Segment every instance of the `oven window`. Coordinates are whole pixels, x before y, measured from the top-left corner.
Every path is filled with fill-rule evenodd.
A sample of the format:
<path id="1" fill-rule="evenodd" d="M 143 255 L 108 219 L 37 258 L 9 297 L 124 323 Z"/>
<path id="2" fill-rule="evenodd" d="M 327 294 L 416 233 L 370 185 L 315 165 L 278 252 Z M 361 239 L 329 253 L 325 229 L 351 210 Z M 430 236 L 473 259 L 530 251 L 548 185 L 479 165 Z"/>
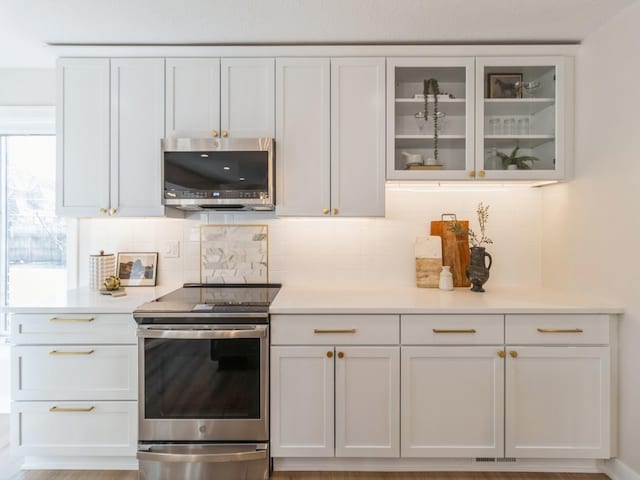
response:
<path id="1" fill-rule="evenodd" d="M 145 417 L 151 419 L 260 419 L 260 339 L 254 338 L 245 339 L 144 339 L 145 371 Z"/>

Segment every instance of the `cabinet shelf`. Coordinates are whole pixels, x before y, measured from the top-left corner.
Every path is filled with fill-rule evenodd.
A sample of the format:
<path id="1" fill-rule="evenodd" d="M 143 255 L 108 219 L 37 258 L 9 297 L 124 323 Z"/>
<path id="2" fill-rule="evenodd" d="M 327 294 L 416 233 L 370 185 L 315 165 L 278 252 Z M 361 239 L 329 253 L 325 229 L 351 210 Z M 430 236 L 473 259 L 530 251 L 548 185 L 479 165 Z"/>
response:
<path id="1" fill-rule="evenodd" d="M 421 148 L 432 147 L 434 139 L 433 135 L 395 135 L 396 147 L 403 148 Z M 464 148 L 466 139 L 465 135 L 439 135 L 439 144 L 441 148 Z"/>
<path id="2" fill-rule="evenodd" d="M 402 98 L 395 98 L 395 107 L 396 115 L 413 115 L 418 112 L 424 110 L 424 99 Z M 447 115 L 465 115 L 465 109 L 466 99 L 462 98 L 456 98 L 454 99 L 443 99 L 439 100 L 439 110 Z M 433 105 L 433 101 L 429 101 L 429 105 Z"/>
<path id="3" fill-rule="evenodd" d="M 555 135 L 485 135 L 485 147 L 489 148 L 498 147 L 496 148 L 508 147 L 512 147 L 517 144 L 522 148 L 534 148 L 541 145 L 555 140 Z"/>
<path id="4" fill-rule="evenodd" d="M 519 98 L 517 99 L 485 99 L 485 114 L 489 116 L 504 115 L 531 115 L 539 112 L 547 108 L 555 105 L 555 98 Z"/>

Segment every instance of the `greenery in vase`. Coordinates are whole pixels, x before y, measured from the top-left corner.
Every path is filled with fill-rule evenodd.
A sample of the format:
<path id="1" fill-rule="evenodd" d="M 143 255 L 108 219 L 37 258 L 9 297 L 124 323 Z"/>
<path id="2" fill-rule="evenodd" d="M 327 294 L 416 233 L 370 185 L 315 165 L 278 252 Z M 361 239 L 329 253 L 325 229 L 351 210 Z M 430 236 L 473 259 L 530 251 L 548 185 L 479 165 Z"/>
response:
<path id="1" fill-rule="evenodd" d="M 531 169 L 531 166 L 524 162 L 532 162 L 539 161 L 539 158 L 532 156 L 517 156 L 520 147 L 516 146 L 509 156 L 504 153 L 497 151 L 496 154 L 501 159 L 502 163 L 503 169 L 507 169 L 508 165 L 516 165 L 518 170 L 519 169 L 527 170 Z"/>
<path id="2" fill-rule="evenodd" d="M 486 236 L 486 226 L 489 216 L 489 205 L 485 206 L 481 201 L 477 207 L 476 214 L 477 212 L 478 221 L 480 229 L 480 233 L 479 235 L 470 228 L 466 231 L 459 222 L 455 221 L 448 226 L 448 230 L 451 231 L 457 235 L 468 235 L 472 247 L 479 247 L 485 244 L 493 244 L 492 240 Z"/>
<path id="3" fill-rule="evenodd" d="M 433 113 L 434 129 L 434 158 L 438 164 L 438 145 L 439 119 L 438 115 L 439 111 L 438 106 L 438 95 L 440 94 L 440 90 L 438 80 L 434 78 L 430 78 L 425 80 L 424 81 L 423 89 L 424 101 L 424 112 L 425 120 L 427 120 L 429 115 L 428 100 L 428 95 L 433 93 L 434 99 L 434 109 Z"/>

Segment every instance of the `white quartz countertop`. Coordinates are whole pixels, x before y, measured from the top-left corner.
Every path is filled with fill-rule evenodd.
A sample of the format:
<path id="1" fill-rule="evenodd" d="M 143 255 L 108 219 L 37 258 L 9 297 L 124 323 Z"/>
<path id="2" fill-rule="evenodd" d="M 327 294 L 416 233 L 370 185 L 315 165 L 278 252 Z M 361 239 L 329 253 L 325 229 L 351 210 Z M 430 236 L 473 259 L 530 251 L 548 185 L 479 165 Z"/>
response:
<path id="1" fill-rule="evenodd" d="M 453 292 L 430 288 L 404 287 L 370 287 L 330 289 L 298 288 L 283 286 L 269 309 L 272 314 L 386 314 L 390 313 L 403 314 L 423 314 L 516 313 L 526 314 L 573 313 L 623 314 L 623 308 L 593 297 L 580 296 L 544 289 L 487 287 L 487 291 L 483 293 L 472 292 L 467 288 L 456 288 Z"/>
<path id="2" fill-rule="evenodd" d="M 3 311 L 14 313 L 131 313 L 140 305 L 165 294 L 179 287 L 174 285 L 169 287 L 125 287 L 127 295 L 122 297 L 113 297 L 109 295 L 103 295 L 96 291 L 84 288 L 69 290 L 63 295 L 57 297 L 45 296 L 38 298 L 36 293 L 28 304 L 17 304 L 4 307 Z"/>

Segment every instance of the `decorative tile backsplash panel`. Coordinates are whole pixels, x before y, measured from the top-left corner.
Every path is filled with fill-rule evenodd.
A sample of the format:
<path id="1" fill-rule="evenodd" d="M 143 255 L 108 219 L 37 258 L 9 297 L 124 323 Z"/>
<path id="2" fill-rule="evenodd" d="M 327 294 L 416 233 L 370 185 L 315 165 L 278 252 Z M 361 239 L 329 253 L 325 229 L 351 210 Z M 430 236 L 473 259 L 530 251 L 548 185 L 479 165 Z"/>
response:
<path id="1" fill-rule="evenodd" d="M 268 283 L 268 225 L 201 225 L 201 276 L 200 281 L 204 283 Z"/>

